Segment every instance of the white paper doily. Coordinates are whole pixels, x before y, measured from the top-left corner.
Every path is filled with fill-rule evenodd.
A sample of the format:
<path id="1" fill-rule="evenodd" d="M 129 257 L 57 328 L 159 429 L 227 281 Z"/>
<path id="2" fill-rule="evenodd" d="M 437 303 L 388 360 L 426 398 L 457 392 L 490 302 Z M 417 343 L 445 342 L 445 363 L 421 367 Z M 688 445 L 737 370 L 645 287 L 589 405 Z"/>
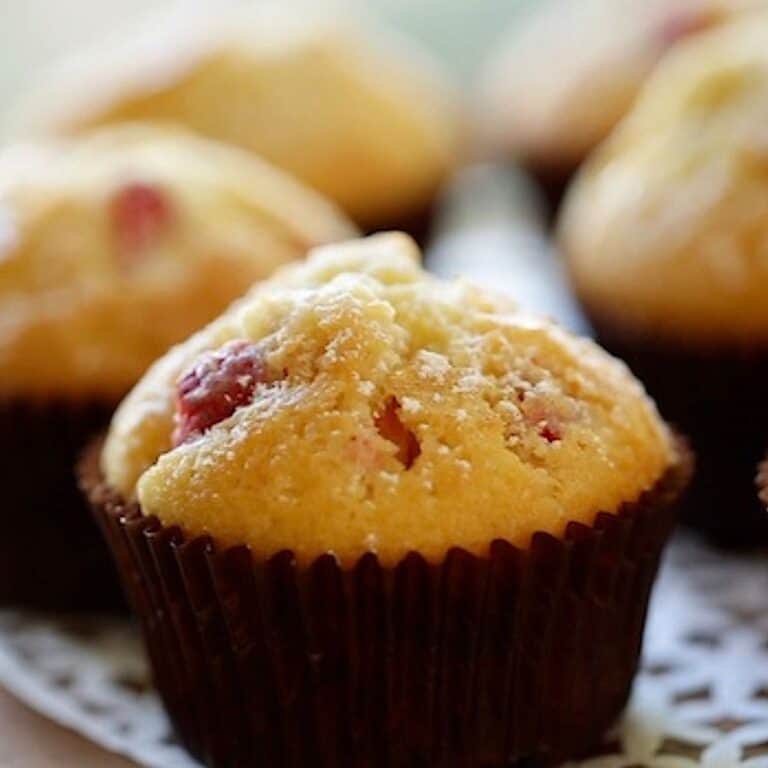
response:
<path id="1" fill-rule="evenodd" d="M 745 557 L 720 555 L 686 537 L 679 537 L 670 548 L 656 590 L 647 631 L 643 670 L 638 678 L 631 706 L 616 732 L 609 737 L 603 754 L 579 765 L 588 768 L 768 768 L 768 555 Z M 102 620 L 57 620 L 4 611 L 0 615 L 0 683 L 33 708 L 111 750 L 121 753 L 151 768 L 199 768 L 174 741 L 156 695 L 149 688 L 145 663 L 135 629 L 126 623 Z"/>

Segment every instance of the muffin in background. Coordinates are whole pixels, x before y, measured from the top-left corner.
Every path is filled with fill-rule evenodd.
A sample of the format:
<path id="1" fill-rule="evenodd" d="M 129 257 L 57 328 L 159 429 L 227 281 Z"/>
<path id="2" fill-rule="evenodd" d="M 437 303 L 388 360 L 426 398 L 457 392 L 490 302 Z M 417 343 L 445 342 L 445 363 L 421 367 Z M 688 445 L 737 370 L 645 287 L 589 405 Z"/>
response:
<path id="1" fill-rule="evenodd" d="M 81 54 L 67 65 L 59 65 L 32 97 L 19 128 L 70 133 L 101 124 L 138 120 L 175 122 L 208 137 L 243 147 L 287 171 L 337 203 L 361 226 L 370 230 L 394 226 L 417 229 L 423 225 L 438 186 L 456 164 L 460 140 L 459 118 L 453 96 L 421 52 L 348 20 L 334 19 L 313 9 L 279 8 L 271 4 L 256 8 L 226 8 L 177 12 L 157 18 L 136 34 L 114 44 Z"/>
<path id="2" fill-rule="evenodd" d="M 691 437 L 698 456 L 699 471 L 687 516 L 721 543 L 752 544 L 768 540 L 768 516 L 754 501 L 754 467 L 764 451 L 768 417 L 764 386 L 768 372 L 768 42 L 768 14 L 754 14 L 680 45 L 657 70 L 626 120 L 583 168 L 565 202 L 559 237 L 568 259 L 574 286 L 595 327 L 601 343 L 627 361 L 656 399 L 663 414 Z"/>
<path id="3" fill-rule="evenodd" d="M 134 125 L 99 131 L 83 137 L 7 146 L 0 154 L 0 422 L 5 446 L 0 478 L 4 494 L 4 533 L 0 547 L 0 602 L 62 608 L 110 607 L 116 599 L 116 583 L 104 547 L 77 490 L 72 467 L 87 438 L 107 423 L 113 408 L 155 358 L 202 325 L 277 266 L 300 257 L 314 244 L 348 238 L 355 229 L 332 205 L 277 170 L 242 151 L 214 143 L 185 132 Z"/>
<path id="4" fill-rule="evenodd" d="M 550 0 L 529 5 L 514 25 L 488 63 L 482 79 L 479 112 L 481 139 L 489 149 L 523 162 L 542 181 L 553 203 L 557 203 L 571 174 L 630 109 L 642 85 L 664 54 L 681 39 L 699 34 L 749 6 L 737 0 L 580 0 L 576 2 Z M 765 0 L 750 0 L 752 6 L 766 5 Z"/>
<path id="5" fill-rule="evenodd" d="M 459 282 L 442 282 L 419 269 L 419 251 L 405 235 L 389 234 L 316 250 L 303 265 L 281 271 L 154 365 L 117 410 L 104 445 L 96 444 L 82 465 L 81 478 L 141 620 L 160 693 L 184 744 L 209 765 L 508 765 L 557 761 L 591 748 L 623 708 L 636 666 L 648 596 L 689 460 L 626 367 L 586 340 L 516 310 L 508 301 Z"/>

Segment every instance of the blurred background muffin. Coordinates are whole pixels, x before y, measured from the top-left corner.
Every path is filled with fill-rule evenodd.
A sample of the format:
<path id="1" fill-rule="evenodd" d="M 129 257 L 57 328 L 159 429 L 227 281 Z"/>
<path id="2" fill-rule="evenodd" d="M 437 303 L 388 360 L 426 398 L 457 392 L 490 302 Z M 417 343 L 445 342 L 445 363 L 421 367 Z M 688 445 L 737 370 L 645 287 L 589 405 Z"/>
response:
<path id="1" fill-rule="evenodd" d="M 768 14 L 764 12 L 714 30 L 681 45 L 661 65 L 643 91 L 634 110 L 584 167 L 567 199 L 560 227 L 560 237 L 577 291 L 604 345 L 626 359 L 657 399 L 663 414 L 692 436 L 699 458 L 699 474 L 689 514 L 720 541 L 754 543 L 768 537 L 768 516 L 755 504 L 753 480 L 768 428 L 768 406 L 763 392 L 768 373 Z"/>
<path id="2" fill-rule="evenodd" d="M 454 97 L 425 54 L 383 33 L 327 14 L 266 4 L 247 8 L 186 9 L 158 17 L 120 43 L 79 55 L 66 66 L 59 66 L 30 101 L 28 118 L 19 128 L 71 134 L 88 127 L 131 120 L 174 122 L 211 138 L 243 147 L 290 173 L 334 201 L 365 229 L 396 227 L 422 231 L 436 190 L 458 160 L 461 130 Z"/>
<path id="3" fill-rule="evenodd" d="M 570 175 L 630 109 L 644 81 L 667 51 L 684 38 L 695 36 L 749 6 L 766 5 L 762 0 L 747 3 L 734 0 L 581 0 L 575 2 L 545 1 L 528 6 L 487 65 L 482 81 L 482 93 L 479 105 L 481 133 L 488 150 L 522 161 L 543 183 L 552 202 L 556 204 Z"/>
<path id="4" fill-rule="evenodd" d="M 95 450 L 84 478 L 144 627 L 160 690 L 184 744 L 211 766 L 268 765 L 502 765 L 557 762 L 592 747 L 624 706 L 637 663 L 647 599 L 687 469 L 685 457 L 637 380 L 604 350 L 465 282 L 437 280 L 420 269 L 418 248 L 402 234 L 392 233 L 316 250 L 304 264 L 281 271 L 154 365 L 115 413 L 103 451 Z M 198 654 L 194 638 L 216 635 L 216 648 Z M 196 680 L 207 680 L 224 704 L 218 709 Z M 183 612 L 198 631 L 187 632 L 173 620 Z M 150 548 L 158 570 L 137 567 Z M 237 627 L 234 632 L 207 632 L 205 627 Z M 276 677 L 297 681 L 287 688 Z"/>
<path id="5" fill-rule="evenodd" d="M 179 131 L 127 124 L 81 137 L 7 146 L 0 156 L 0 420 L 5 447 L 0 478 L 4 495 L 5 527 L 0 548 L 0 600 L 70 607 L 109 605 L 114 598 L 114 582 L 76 490 L 72 466 L 87 436 L 107 421 L 113 407 L 157 356 L 214 316 L 255 281 L 287 261 L 301 257 L 311 245 L 347 238 L 355 229 L 333 205 L 274 168 L 244 152 Z"/>

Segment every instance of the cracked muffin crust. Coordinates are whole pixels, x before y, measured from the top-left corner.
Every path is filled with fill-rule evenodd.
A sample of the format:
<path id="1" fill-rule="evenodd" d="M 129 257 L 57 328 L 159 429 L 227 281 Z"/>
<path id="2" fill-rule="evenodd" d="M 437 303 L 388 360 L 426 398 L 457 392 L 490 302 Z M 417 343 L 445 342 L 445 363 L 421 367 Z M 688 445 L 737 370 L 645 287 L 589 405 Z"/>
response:
<path id="1" fill-rule="evenodd" d="M 107 485 L 167 525 L 180 524 L 189 535 L 209 533 L 222 545 L 247 543 L 257 558 L 290 548 L 302 564 L 330 551 L 346 566 L 369 550 L 390 565 L 412 550 L 437 561 L 454 545 L 482 555 L 495 537 L 525 547 L 536 530 L 561 535 L 572 519 L 591 524 L 599 511 L 614 510 L 650 489 L 676 461 L 676 450 L 652 403 L 625 367 L 588 341 L 574 338 L 552 324 L 520 313 L 507 301 L 463 283 L 438 281 L 419 268 L 416 245 L 404 235 L 392 233 L 315 250 L 304 264 L 286 269 L 256 288 L 213 323 L 158 361 L 117 410 L 101 458 Z"/>

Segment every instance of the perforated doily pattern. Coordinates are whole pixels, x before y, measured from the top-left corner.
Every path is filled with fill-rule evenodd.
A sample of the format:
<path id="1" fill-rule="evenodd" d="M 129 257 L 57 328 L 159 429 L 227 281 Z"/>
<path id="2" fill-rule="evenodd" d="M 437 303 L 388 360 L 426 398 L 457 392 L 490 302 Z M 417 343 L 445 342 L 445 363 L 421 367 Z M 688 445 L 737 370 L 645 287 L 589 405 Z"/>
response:
<path id="1" fill-rule="evenodd" d="M 629 710 L 615 732 L 609 735 L 600 755 L 578 765 L 588 768 L 768 768 L 768 555 L 746 557 L 722 556 L 687 538 L 679 537 L 670 548 L 654 598 L 647 631 L 644 663 Z M 120 752 L 151 768 L 193 768 L 197 766 L 174 741 L 158 700 L 148 684 L 147 671 L 136 632 L 130 624 L 103 620 L 56 620 L 14 612 L 0 613 L 0 682 L 32 707 L 111 750 Z"/>

